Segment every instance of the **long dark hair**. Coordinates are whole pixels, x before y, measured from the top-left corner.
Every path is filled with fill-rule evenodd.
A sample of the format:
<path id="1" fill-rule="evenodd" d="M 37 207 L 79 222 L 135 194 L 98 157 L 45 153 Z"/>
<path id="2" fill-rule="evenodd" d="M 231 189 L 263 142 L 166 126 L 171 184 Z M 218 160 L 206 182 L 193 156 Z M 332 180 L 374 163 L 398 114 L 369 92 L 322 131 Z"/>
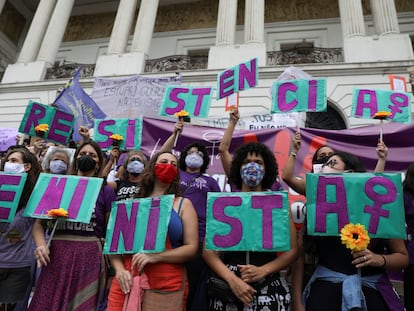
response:
<path id="1" fill-rule="evenodd" d="M 143 172 L 140 175 L 139 181 L 140 187 L 139 191 L 137 195 L 139 197 L 146 197 L 150 196 L 154 188 L 155 178 L 156 178 L 154 173 L 156 164 L 158 159 L 160 155 L 167 153 L 172 154 L 175 158 L 177 157 L 170 152 L 159 152 L 153 156 L 145 167 Z M 166 195 L 169 194 L 180 195 L 180 190 L 179 173 L 173 182 L 170 185 L 164 194 Z M 178 158 L 177 161 L 178 163 Z"/>
<path id="2" fill-rule="evenodd" d="M 27 171 L 27 178 L 22 195 L 21 196 L 18 206 L 18 210 L 25 207 L 36 183 L 40 173 L 43 171 L 37 157 L 26 148 L 16 148 L 9 151 L 6 155 L 4 162 L 6 162 L 11 154 L 18 152 L 22 155 L 23 163 L 28 163 L 32 165 L 29 171 Z"/>
<path id="3" fill-rule="evenodd" d="M 194 142 L 184 147 L 184 148 L 181 153 L 179 161 L 179 168 L 184 171 L 186 170 L 187 166 L 185 160 L 185 159 L 188 154 L 188 152 L 191 148 L 196 147 L 199 151 L 203 153 L 203 164 L 200 168 L 200 173 L 203 174 L 205 173 L 207 169 L 210 162 L 210 157 L 204 144 L 202 144 L 198 142 Z"/>
<path id="4" fill-rule="evenodd" d="M 76 161 L 81 149 L 85 146 L 87 145 L 91 145 L 95 150 L 98 156 L 99 162 L 98 160 L 99 169 L 95 172 L 95 176 L 97 177 L 101 177 L 104 164 L 104 156 L 102 151 L 98 144 L 94 141 L 93 140 L 89 140 L 84 142 L 76 149 L 74 156 L 74 159 L 71 172 L 72 175 L 77 175 L 77 168 Z"/>
<path id="5" fill-rule="evenodd" d="M 270 189 L 272 185 L 275 181 L 278 175 L 278 165 L 275 158 L 273 153 L 267 146 L 262 143 L 258 142 L 253 142 L 242 145 L 238 148 L 234 153 L 230 171 L 230 181 L 240 190 L 243 182 L 240 174 L 240 170 L 243 162 L 250 153 L 262 156 L 264 161 L 265 168 L 265 172 L 264 177 L 261 184 L 263 189 Z"/>
<path id="6" fill-rule="evenodd" d="M 410 164 L 406 172 L 405 178 L 402 185 L 403 185 L 403 189 L 404 191 L 409 193 L 412 195 L 414 195 L 414 162 Z"/>

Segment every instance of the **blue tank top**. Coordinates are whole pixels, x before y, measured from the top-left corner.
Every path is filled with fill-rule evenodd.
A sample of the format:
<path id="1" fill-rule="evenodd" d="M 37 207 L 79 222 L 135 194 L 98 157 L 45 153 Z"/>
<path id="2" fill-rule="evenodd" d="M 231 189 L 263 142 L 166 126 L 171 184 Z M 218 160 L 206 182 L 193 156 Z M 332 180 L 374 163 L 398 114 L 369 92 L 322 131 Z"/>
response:
<path id="1" fill-rule="evenodd" d="M 170 223 L 169 221 L 168 232 L 168 237 L 170 241 L 172 248 L 175 248 L 180 246 L 183 245 L 183 226 L 181 218 L 179 214 L 180 214 L 183 199 L 181 198 L 180 204 L 178 210 L 178 212 L 173 208 L 171 212 Z"/>

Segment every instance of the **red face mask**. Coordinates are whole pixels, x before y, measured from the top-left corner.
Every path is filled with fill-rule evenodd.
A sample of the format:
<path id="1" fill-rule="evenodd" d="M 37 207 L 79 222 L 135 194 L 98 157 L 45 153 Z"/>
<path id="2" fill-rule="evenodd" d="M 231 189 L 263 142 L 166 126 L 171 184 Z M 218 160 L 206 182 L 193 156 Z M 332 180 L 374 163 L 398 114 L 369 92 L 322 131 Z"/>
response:
<path id="1" fill-rule="evenodd" d="M 161 182 L 165 184 L 168 184 L 173 182 L 177 176 L 178 175 L 178 171 L 176 166 L 170 164 L 162 163 L 158 163 L 155 165 L 155 169 L 154 173 L 156 178 Z"/>

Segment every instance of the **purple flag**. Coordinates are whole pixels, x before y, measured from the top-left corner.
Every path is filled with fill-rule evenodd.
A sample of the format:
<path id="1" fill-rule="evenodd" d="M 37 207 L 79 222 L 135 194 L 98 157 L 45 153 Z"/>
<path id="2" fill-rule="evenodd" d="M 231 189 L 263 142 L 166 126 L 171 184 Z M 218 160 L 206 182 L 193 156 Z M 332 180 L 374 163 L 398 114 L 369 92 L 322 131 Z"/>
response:
<path id="1" fill-rule="evenodd" d="M 73 77 L 54 101 L 54 106 L 60 109 L 73 114 L 75 117 L 73 137 L 74 141 L 80 141 L 82 138 L 77 131 L 80 126 L 86 126 L 89 128 L 93 128 L 95 119 L 102 119 L 106 118 L 106 115 L 86 92 L 82 88 L 79 83 L 79 75 L 82 67 L 80 67 L 75 73 Z"/>

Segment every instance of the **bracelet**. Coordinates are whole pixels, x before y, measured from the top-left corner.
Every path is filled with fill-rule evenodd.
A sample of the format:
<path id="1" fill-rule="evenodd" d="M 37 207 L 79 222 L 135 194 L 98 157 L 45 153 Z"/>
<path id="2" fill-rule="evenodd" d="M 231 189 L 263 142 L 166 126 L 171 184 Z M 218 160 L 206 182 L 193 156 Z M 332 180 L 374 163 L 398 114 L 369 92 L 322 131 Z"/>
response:
<path id="1" fill-rule="evenodd" d="M 380 266 L 380 268 L 385 268 L 385 267 L 387 263 L 386 259 L 384 255 L 380 254 L 380 255 L 383 259 L 384 261 L 383 265 Z"/>
<path id="2" fill-rule="evenodd" d="M 292 155 L 295 159 L 297 155 L 298 154 L 292 151 L 290 154 L 291 155 Z"/>

